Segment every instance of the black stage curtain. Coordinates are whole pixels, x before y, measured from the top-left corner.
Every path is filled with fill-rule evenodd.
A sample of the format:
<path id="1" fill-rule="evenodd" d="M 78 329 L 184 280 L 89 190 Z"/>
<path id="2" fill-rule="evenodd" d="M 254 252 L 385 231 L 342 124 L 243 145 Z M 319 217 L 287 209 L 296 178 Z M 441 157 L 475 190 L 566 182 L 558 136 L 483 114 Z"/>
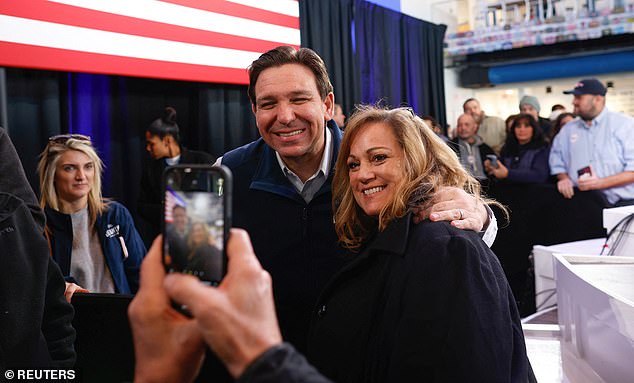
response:
<path id="1" fill-rule="evenodd" d="M 380 100 L 391 106 L 409 105 L 419 114 L 428 114 L 434 116 L 443 127 L 446 123 L 443 63 L 443 40 L 446 26 L 433 24 L 360 0 L 354 0 L 355 16 L 356 52 L 361 68 L 362 103 L 374 103 Z"/>
<path id="2" fill-rule="evenodd" d="M 446 26 L 433 24 L 360 0 L 300 0 L 300 26 L 302 33 L 302 46 L 310 47 L 320 54 L 328 67 L 335 90 L 335 100 L 343 100 L 344 110 L 350 112 L 353 104 L 380 102 L 391 106 L 410 105 L 417 113 L 433 115 L 444 127 L 446 120 L 443 62 L 443 40 Z"/>
<path id="3" fill-rule="evenodd" d="M 341 104 L 344 111 L 348 116 L 353 111 L 354 105 L 360 102 L 360 78 L 357 61 L 354 56 L 353 41 L 353 9 L 352 0 L 299 0 L 300 14 L 301 45 L 315 50 L 322 58 L 327 66 L 329 75 L 334 88 L 335 102 Z"/>
<path id="4" fill-rule="evenodd" d="M 178 113 L 178 121 L 181 131 L 181 144 L 191 149 L 206 151 L 216 157 L 229 150 L 259 138 L 245 86 L 187 82 L 126 77 L 6 68 L 7 118 L 7 128 L 20 156 L 33 189 L 39 191 L 36 169 L 37 157 L 46 145 L 49 136 L 62 133 L 85 133 L 90 135 L 106 167 L 103 185 L 103 194 L 125 204 L 136 217 L 136 203 L 143 164 L 149 157 L 145 150 L 144 131 L 151 122 L 162 115 L 165 106 L 174 106 Z"/>

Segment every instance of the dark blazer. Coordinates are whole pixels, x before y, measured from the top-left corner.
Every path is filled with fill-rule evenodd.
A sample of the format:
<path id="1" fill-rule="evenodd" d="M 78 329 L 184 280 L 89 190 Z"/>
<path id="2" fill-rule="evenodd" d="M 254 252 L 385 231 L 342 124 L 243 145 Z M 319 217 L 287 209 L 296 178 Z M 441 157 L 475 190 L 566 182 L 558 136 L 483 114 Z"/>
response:
<path id="1" fill-rule="evenodd" d="M 309 336 L 307 357 L 321 373 L 338 383 L 349 382 L 521 382 L 528 380 L 528 362 L 521 325 L 514 299 L 497 258 L 475 232 L 458 230 L 445 222 L 434 223 L 427 221 L 415 226 L 408 215 L 393 222 L 331 280 L 322 294 L 314 311 Z"/>
<path id="2" fill-rule="evenodd" d="M 151 237 L 154 238 L 160 231 L 162 218 L 162 175 L 165 168 L 166 164 L 164 159 L 149 159 L 145 164 L 142 175 L 137 209 L 140 216 L 145 219 L 152 229 Z M 181 146 L 181 155 L 179 164 L 207 164 L 212 165 L 214 162 L 214 158 L 206 152 L 189 150 Z"/>
<path id="3" fill-rule="evenodd" d="M 552 122 L 547 118 L 546 118 L 539 116 L 538 123 L 543 132 L 545 137 L 549 137 L 552 129 Z"/>
<path id="4" fill-rule="evenodd" d="M 72 326 L 73 308 L 64 298 L 65 285 L 60 270 L 50 256 L 44 233 L 45 216 L 26 178 L 22 165 L 15 149 L 4 129 L 0 129 L 0 372 L 10 368 L 69 369 L 74 365 L 76 358 L 74 347 L 75 331 Z"/>
<path id="5" fill-rule="evenodd" d="M 47 243 L 41 228 L 32 215 L 26 203 L 14 195 L 0 192 L 0 248 L 2 249 L 0 259 L 0 371 L 10 368 L 67 369 L 73 367 L 76 356 L 74 348 L 75 332 L 71 324 L 73 316 L 73 308 L 64 298 L 65 284 L 59 269 L 49 255 Z"/>
<path id="6" fill-rule="evenodd" d="M 545 144 L 541 147 L 535 148 L 520 148 L 518 155 L 505 154 L 503 149 L 500 159 L 508 169 L 508 175 L 505 181 L 515 183 L 547 183 L 550 172 L 548 161 L 550 150 L 549 145 Z"/>

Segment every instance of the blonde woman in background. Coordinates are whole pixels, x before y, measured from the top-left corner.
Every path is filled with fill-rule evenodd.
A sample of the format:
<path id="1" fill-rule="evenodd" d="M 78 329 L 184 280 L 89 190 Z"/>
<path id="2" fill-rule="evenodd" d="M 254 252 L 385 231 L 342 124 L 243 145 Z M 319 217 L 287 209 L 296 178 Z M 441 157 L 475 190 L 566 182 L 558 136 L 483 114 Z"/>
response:
<path id="1" fill-rule="evenodd" d="M 47 219 L 46 231 L 50 242 L 51 255 L 61 268 L 67 282 L 66 297 L 69 301 L 75 291 L 84 292 L 131 294 L 137 292 L 139 267 L 146 250 L 128 210 L 117 202 L 104 200 L 101 191 L 101 177 L 103 165 L 91 142 L 90 137 L 77 134 L 67 134 L 51 137 L 46 147 L 40 156 L 38 167 L 41 193 L 40 204 L 45 211 Z"/>

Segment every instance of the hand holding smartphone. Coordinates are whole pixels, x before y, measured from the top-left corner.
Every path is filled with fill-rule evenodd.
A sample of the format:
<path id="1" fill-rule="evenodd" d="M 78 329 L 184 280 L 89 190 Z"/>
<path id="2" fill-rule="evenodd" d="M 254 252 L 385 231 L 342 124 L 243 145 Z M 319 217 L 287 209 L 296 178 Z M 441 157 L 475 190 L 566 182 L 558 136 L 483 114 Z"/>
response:
<path id="1" fill-rule="evenodd" d="M 202 281 L 214 286 L 218 285 L 226 273 L 227 258 L 225 245 L 227 241 L 231 224 L 231 173 L 229 168 L 206 165 L 179 165 L 166 168 L 163 175 L 164 216 L 162 228 L 163 238 L 163 262 L 168 272 L 179 272 L 194 275 Z"/>
<path id="2" fill-rule="evenodd" d="M 492 167 L 497 168 L 499 167 L 497 156 L 494 154 L 489 154 L 485 156 L 490 162 Z"/>

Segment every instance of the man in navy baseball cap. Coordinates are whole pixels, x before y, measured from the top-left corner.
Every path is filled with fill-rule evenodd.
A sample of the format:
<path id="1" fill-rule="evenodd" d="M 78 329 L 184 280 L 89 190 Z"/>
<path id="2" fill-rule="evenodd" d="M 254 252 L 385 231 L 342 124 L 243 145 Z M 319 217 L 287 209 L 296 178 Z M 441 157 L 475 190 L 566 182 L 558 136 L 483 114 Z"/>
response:
<path id="1" fill-rule="evenodd" d="M 575 85 L 574 89 L 565 91 L 563 92 L 564 94 L 583 95 L 585 94 L 605 96 L 607 89 L 600 81 L 594 78 L 582 80 Z"/>
<path id="2" fill-rule="evenodd" d="M 552 175 L 556 175 L 558 179 L 557 188 L 565 198 L 573 198 L 575 187 L 580 191 L 599 191 L 606 200 L 606 206 L 615 206 L 634 205 L 634 144 L 634 117 L 608 110 L 606 106 L 606 88 L 599 80 L 592 78 L 582 80 L 572 89 L 563 93 L 573 95 L 574 114 L 580 117 L 567 123 L 553 141 L 550 154 L 549 163 Z"/>

